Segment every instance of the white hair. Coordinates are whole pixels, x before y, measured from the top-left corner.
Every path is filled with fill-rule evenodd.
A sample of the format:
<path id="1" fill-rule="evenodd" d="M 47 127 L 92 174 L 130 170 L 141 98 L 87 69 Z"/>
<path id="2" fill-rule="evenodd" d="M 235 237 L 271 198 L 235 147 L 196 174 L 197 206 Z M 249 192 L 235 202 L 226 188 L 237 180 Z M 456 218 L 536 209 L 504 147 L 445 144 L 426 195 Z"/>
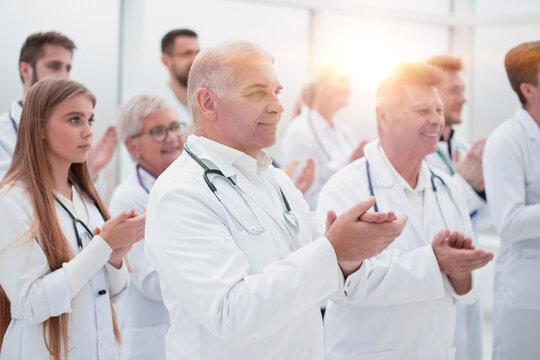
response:
<path id="1" fill-rule="evenodd" d="M 117 124 L 117 130 L 119 139 L 123 142 L 128 138 L 139 134 L 143 126 L 143 119 L 161 110 L 169 110 L 176 115 L 171 105 L 163 98 L 156 95 L 142 94 L 134 96 L 120 106 L 118 111 Z"/>
<path id="2" fill-rule="evenodd" d="M 245 41 L 234 41 L 221 44 L 201 51 L 197 56 L 191 68 L 188 80 L 188 105 L 196 123 L 199 115 L 199 111 L 196 99 L 196 93 L 198 89 L 203 88 L 209 89 L 220 98 L 224 98 L 227 87 L 232 82 L 233 76 L 233 63 L 240 62 L 249 58 L 258 58 L 270 61 L 272 64 L 274 60 L 270 53 L 260 47 L 257 44 Z"/>

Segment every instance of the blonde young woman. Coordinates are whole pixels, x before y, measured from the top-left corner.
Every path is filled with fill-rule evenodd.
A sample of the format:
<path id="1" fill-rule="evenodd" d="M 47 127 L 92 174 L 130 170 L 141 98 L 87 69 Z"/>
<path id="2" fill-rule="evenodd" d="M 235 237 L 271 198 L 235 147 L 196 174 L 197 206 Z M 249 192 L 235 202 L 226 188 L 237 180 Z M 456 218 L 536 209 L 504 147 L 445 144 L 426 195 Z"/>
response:
<path id="1" fill-rule="evenodd" d="M 47 78 L 35 84 L 28 92 L 22 115 L 13 160 L 6 176 L 0 184 L 0 316 L 0 359 L 55 359 L 117 359 L 120 338 L 111 301 L 127 287 L 128 274 L 122 259 L 134 243 L 144 236 L 144 216 L 136 216 L 134 210 L 127 210 L 111 219 L 92 184 L 86 164 L 87 153 L 92 143 L 95 97 L 82 85 L 66 79 Z"/>

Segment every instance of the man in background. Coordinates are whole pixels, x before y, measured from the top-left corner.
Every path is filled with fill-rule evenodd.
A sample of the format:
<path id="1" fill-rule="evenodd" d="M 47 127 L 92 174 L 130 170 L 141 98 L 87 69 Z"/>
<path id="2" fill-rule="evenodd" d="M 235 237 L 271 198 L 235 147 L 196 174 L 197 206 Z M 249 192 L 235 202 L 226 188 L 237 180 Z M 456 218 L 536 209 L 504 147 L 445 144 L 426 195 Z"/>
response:
<path id="1" fill-rule="evenodd" d="M 176 111 L 182 125 L 182 130 L 186 137 L 191 131 L 193 121 L 187 103 L 187 88 L 188 78 L 192 63 L 200 50 L 197 35 L 194 31 L 187 29 L 174 29 L 165 34 L 161 41 L 161 46 L 162 54 L 161 58 L 162 62 L 168 70 L 170 75 L 169 82 L 160 90 L 160 95 L 164 97 Z"/>
<path id="2" fill-rule="evenodd" d="M 19 123 L 26 94 L 33 84 L 44 78 L 50 76 L 62 78 L 69 78 L 71 67 L 73 52 L 76 47 L 73 41 L 64 35 L 53 31 L 48 32 L 36 33 L 29 36 L 25 41 L 20 51 L 19 64 L 19 71 L 23 86 L 23 95 L 22 99 L 12 101 L 10 110 L 0 116 L 0 179 L 4 177 L 10 165 L 16 142 Z M 92 178 L 96 181 L 100 172 L 111 159 L 116 148 L 117 138 L 115 126 L 109 126 L 102 138 L 93 145 L 88 154 L 87 162 Z M 98 185 L 100 191 L 104 189 L 105 183 Z"/>

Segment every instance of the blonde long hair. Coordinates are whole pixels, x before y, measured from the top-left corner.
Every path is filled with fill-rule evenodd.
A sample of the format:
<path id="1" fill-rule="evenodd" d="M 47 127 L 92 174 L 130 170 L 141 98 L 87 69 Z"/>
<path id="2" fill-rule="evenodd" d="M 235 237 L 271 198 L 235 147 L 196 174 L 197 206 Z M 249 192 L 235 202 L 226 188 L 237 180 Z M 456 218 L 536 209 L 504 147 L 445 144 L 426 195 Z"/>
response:
<path id="1" fill-rule="evenodd" d="M 56 107 L 64 101 L 74 96 L 81 95 L 87 96 L 95 107 L 96 101 L 95 96 L 83 85 L 68 79 L 45 78 L 31 87 L 26 97 L 21 117 L 14 154 L 9 170 L 0 184 L 0 188 L 18 183 L 23 184 L 31 199 L 34 211 L 33 225 L 29 231 L 31 241 L 39 233 L 41 248 L 46 256 L 51 272 L 61 268 L 63 263 L 71 260 L 74 254 L 70 245 L 64 234 L 57 217 L 50 215 L 56 213 L 53 195 L 54 184 L 51 165 L 47 157 L 47 149 L 42 137 L 42 129 Z M 67 356 L 68 334 L 68 314 L 65 313 L 55 317 L 51 317 L 44 322 L 43 331 L 46 346 L 54 360 L 60 360 L 62 352 Z M 107 220 L 110 216 L 93 185 L 86 163 L 72 163 L 69 172 L 69 181 L 77 186 L 91 198 Z M 10 302 L 0 286 L 0 351 L 5 333 L 11 320 Z M 114 331 L 116 340 L 120 344 L 120 334 L 117 324 L 116 315 L 112 307 Z"/>

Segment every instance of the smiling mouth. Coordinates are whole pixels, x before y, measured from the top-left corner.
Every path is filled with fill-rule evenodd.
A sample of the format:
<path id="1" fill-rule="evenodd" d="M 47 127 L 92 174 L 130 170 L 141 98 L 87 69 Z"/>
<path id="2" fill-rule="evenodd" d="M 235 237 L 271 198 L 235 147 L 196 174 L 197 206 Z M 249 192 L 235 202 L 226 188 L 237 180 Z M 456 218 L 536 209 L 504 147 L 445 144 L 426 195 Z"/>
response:
<path id="1" fill-rule="evenodd" d="M 175 147 L 171 148 L 168 148 L 160 150 L 160 151 L 162 154 L 166 154 L 170 153 L 179 152 L 181 151 L 180 147 Z"/>
<path id="2" fill-rule="evenodd" d="M 435 132 L 423 132 L 422 135 L 429 137 L 437 137 L 438 139 L 439 135 L 439 131 Z"/>

